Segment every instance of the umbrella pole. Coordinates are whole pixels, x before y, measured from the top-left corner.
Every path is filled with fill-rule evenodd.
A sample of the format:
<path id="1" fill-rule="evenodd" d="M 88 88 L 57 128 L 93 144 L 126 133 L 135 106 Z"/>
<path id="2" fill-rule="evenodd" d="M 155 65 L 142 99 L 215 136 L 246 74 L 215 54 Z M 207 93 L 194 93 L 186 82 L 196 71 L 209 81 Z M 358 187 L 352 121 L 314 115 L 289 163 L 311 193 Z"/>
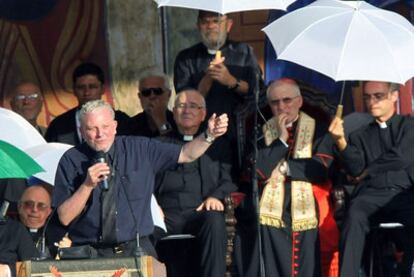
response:
<path id="1" fill-rule="evenodd" d="M 260 73 L 256 73 L 256 86 L 254 92 L 254 115 L 253 122 L 254 126 L 253 135 L 253 148 L 252 171 L 252 200 L 256 215 L 256 224 L 258 247 L 259 263 L 259 267 L 260 277 L 265 277 L 264 262 L 262 246 L 262 242 L 261 227 L 259 219 L 260 214 L 259 203 L 260 199 L 259 194 L 257 172 L 258 147 L 258 142 L 257 144 L 259 130 L 258 125 L 259 100 L 259 95 L 260 89 L 259 87 Z"/>
<path id="2" fill-rule="evenodd" d="M 217 51 L 215 57 L 215 61 L 220 61 L 221 59 L 220 41 L 218 38 L 217 40 L 217 44 L 216 42 L 217 47 L 216 45 Z M 219 24 L 220 25 L 221 24 L 221 21 L 222 15 L 219 13 L 218 12 Z M 219 35 L 218 37 L 220 37 L 220 33 L 221 31 L 220 26 L 219 26 Z"/>
<path id="3" fill-rule="evenodd" d="M 166 74 L 170 73 L 169 72 L 169 54 L 168 33 L 168 18 L 167 11 L 165 7 L 161 7 L 160 11 L 161 23 L 161 35 L 162 49 L 163 55 L 162 59 L 163 67 L 163 72 Z"/>
<path id="4" fill-rule="evenodd" d="M 338 104 L 336 112 L 335 117 L 342 118 L 343 112 L 343 103 L 342 105 L 345 89 L 345 83 L 347 82 L 343 81 L 343 83 L 340 96 L 339 104 Z"/>

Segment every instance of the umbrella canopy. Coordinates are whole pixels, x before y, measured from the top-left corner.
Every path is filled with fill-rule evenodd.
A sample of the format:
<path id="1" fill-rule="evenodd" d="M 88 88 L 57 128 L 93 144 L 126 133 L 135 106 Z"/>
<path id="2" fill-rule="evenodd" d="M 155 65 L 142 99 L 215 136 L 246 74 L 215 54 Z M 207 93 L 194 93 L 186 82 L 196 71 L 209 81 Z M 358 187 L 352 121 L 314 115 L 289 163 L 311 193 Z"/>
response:
<path id="1" fill-rule="evenodd" d="M 42 167 L 38 164 L 28 155 L 18 148 L 4 141 L 0 140 L 0 179 L 11 178 L 26 178 L 36 173 L 43 171 Z"/>
<path id="2" fill-rule="evenodd" d="M 274 9 L 278 9 L 285 10 L 292 3 L 296 0 L 155 0 L 159 7 L 164 6 L 169 6 L 202 10 L 210 11 L 215 12 L 222 14 L 228 14 L 226 13 L 245 11 L 251 10 Z"/>
<path id="3" fill-rule="evenodd" d="M 290 61 L 327 75 L 336 81 L 357 80 L 368 80 L 393 82 L 403 84 L 414 75 L 414 28 L 411 23 L 399 14 L 381 9 L 362 1 L 319 0 L 310 5 L 292 12 L 278 19 L 263 29 L 275 49 L 279 59 Z"/>
<path id="4" fill-rule="evenodd" d="M 33 175 L 35 177 L 51 185 L 54 185 L 54 183 L 57 167 L 61 157 L 68 149 L 73 147 L 72 145 L 60 143 L 47 143 L 25 149 L 25 152 L 30 155 L 33 159 L 43 167 L 44 172 L 40 172 Z"/>
<path id="5" fill-rule="evenodd" d="M 26 120 L 18 114 L 8 109 L 0 108 L 0 140 L 8 142 L 21 149 L 25 149 L 31 147 L 41 144 L 45 144 L 46 142 L 39 132 Z"/>

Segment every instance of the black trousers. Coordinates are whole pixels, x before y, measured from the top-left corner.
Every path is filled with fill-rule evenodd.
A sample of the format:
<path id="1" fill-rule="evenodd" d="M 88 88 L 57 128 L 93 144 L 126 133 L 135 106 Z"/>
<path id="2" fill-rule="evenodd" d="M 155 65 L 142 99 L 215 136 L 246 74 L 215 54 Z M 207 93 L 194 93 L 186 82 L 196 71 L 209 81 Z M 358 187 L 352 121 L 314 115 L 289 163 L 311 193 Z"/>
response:
<path id="1" fill-rule="evenodd" d="M 202 211 L 198 212 L 193 209 L 184 211 L 174 210 L 164 210 L 165 216 L 165 220 L 169 234 L 190 233 L 196 237 L 197 247 L 195 248 L 198 253 L 194 253 L 197 255 L 199 263 L 195 270 L 198 271 L 191 274 L 188 276 L 212 277 L 216 277 L 224 276 L 226 267 L 225 261 L 226 241 L 226 232 L 224 216 L 223 212 L 211 211 Z"/>
<path id="2" fill-rule="evenodd" d="M 375 188 L 361 183 L 356 189 L 353 195 L 347 212 L 344 219 L 341 230 L 339 247 L 340 251 L 340 277 L 357 277 L 361 264 L 364 248 L 366 236 L 373 224 L 379 220 L 393 222 L 398 222 L 408 226 L 413 225 L 414 215 L 414 191 L 396 187 L 386 188 Z"/>

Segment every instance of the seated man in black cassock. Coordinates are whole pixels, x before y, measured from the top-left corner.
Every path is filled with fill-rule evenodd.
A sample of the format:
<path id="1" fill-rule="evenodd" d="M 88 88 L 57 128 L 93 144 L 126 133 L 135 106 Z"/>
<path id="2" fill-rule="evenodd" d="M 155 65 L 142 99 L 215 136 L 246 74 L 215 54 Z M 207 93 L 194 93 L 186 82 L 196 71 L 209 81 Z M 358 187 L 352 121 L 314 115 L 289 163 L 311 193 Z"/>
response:
<path id="1" fill-rule="evenodd" d="M 342 118 L 335 118 L 332 122 L 329 130 L 338 148 L 338 153 L 348 174 L 354 178 L 358 184 L 351 195 L 351 200 L 342 225 L 340 241 L 340 276 L 358 276 L 361 264 L 366 236 L 375 221 L 380 214 L 382 219 L 386 219 L 402 223 L 406 226 L 412 226 L 414 218 L 414 194 L 412 188 L 414 173 L 413 168 L 414 148 L 412 144 L 414 140 L 414 122 L 413 118 L 396 114 L 396 105 L 399 95 L 399 85 L 385 82 L 369 81 L 363 83 L 363 98 L 368 111 L 374 118 L 370 124 L 350 134 L 349 139 L 345 137 Z M 407 232 L 407 238 L 413 240 L 412 235 Z M 409 269 L 404 273 L 409 275 Z"/>
<path id="2" fill-rule="evenodd" d="M 168 104 L 171 94 L 171 90 L 169 89 L 168 78 L 167 76 L 159 74 L 152 74 L 142 77 L 138 82 L 138 95 L 143 111 L 132 117 L 129 122 L 128 135 L 135 135 L 149 137 L 154 137 L 165 134 L 171 131 L 175 124 L 173 118 L 172 112 L 168 110 Z"/>
<path id="3" fill-rule="evenodd" d="M 200 260 L 196 266 L 200 270 L 195 272 L 189 272 L 190 264 L 186 269 L 187 276 L 200 276 L 204 277 L 219 276 L 224 276 L 225 270 L 226 232 L 224 216 L 224 206 L 223 201 L 226 195 L 236 190 L 231 178 L 231 155 L 230 148 L 225 138 L 219 138 L 204 155 L 191 163 L 177 165 L 173 168 L 161 173 L 156 176 L 155 195 L 165 215 L 165 222 L 169 234 L 191 233 L 197 238 L 197 256 Z M 201 127 L 206 115 L 206 108 L 203 96 L 197 90 L 184 90 L 177 95 L 173 111 L 177 129 L 165 136 L 160 138 L 160 140 L 180 145 L 192 140 L 205 129 Z M 205 132 L 206 140 L 213 144 L 213 139 Z"/>
<path id="4" fill-rule="evenodd" d="M 332 145 L 330 138 L 325 135 L 328 128 L 300 110 L 303 102 L 299 87 L 294 80 L 287 79 L 280 79 L 271 83 L 267 91 L 267 98 L 274 117 L 264 124 L 264 143 L 259 145 L 257 164 L 258 177 L 265 185 L 261 195 L 259 220 L 261 228 L 265 276 L 317 276 L 321 274 L 320 259 L 320 249 L 318 235 L 318 208 L 313 191 L 315 186 L 323 186 L 328 178 L 328 168 L 332 159 L 331 153 Z M 247 276 L 257 276 L 257 252 L 252 257 L 252 263 Z"/>
<path id="5" fill-rule="evenodd" d="M 47 185 L 33 185 L 26 188 L 18 204 L 18 211 L 20 220 L 28 229 L 31 235 L 35 246 L 40 252 L 42 247 L 43 227 L 45 226 L 46 222 L 52 211 L 51 204 L 51 188 L 48 188 Z"/>
<path id="6" fill-rule="evenodd" d="M 29 233 L 24 226 L 24 225 L 17 221 L 10 219 L 0 223 L 0 276 L 11 276 L 9 274 L 14 277 L 16 273 L 16 268 L 15 263 L 18 261 L 22 261 L 29 260 L 34 257 L 37 257 L 39 254 L 34 245 Z"/>

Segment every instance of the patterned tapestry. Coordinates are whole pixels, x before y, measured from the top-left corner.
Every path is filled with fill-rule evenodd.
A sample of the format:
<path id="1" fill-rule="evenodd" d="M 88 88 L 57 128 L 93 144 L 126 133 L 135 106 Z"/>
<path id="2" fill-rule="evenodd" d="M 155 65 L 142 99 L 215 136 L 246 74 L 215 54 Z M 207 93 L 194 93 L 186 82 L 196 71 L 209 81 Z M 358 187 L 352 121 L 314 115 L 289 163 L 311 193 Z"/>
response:
<path id="1" fill-rule="evenodd" d="M 77 101 L 72 92 L 72 73 L 75 67 L 82 62 L 94 62 L 102 67 L 108 80 L 108 70 L 107 47 L 105 38 L 104 1 L 99 0 L 4 0 L 0 2 L 0 105 L 9 109 L 9 93 L 18 82 L 25 81 L 30 81 L 38 84 L 42 92 L 44 100 L 43 108 L 38 120 L 40 125 L 46 126 L 54 117 L 77 105 Z M 107 81 L 106 85 L 105 100 L 112 103 L 112 99 Z"/>

